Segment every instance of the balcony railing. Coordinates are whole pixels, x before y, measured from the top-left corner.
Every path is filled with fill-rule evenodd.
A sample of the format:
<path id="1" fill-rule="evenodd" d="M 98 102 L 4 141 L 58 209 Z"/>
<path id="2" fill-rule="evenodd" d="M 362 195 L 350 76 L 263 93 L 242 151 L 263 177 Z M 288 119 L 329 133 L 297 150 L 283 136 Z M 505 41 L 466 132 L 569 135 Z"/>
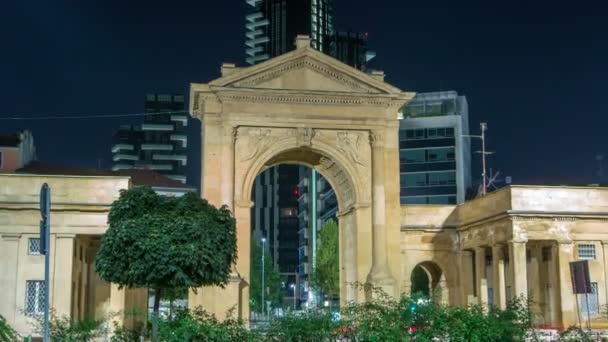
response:
<path id="1" fill-rule="evenodd" d="M 142 150 L 147 150 L 166 151 L 172 151 L 174 147 L 170 144 L 142 144 L 141 147 Z"/>
<path id="2" fill-rule="evenodd" d="M 146 124 L 142 124 L 142 130 L 155 131 L 173 131 L 174 127 L 173 125 L 169 124 L 156 124 L 144 123 Z"/>
<path id="3" fill-rule="evenodd" d="M 183 155 L 171 154 L 154 154 L 153 156 L 153 160 L 175 161 L 176 161 L 180 162 L 183 167 L 187 164 L 187 156 Z"/>
<path id="4" fill-rule="evenodd" d="M 134 145 L 130 144 L 114 144 L 112 148 L 112 153 L 115 153 L 122 150 L 133 151 L 134 149 Z"/>

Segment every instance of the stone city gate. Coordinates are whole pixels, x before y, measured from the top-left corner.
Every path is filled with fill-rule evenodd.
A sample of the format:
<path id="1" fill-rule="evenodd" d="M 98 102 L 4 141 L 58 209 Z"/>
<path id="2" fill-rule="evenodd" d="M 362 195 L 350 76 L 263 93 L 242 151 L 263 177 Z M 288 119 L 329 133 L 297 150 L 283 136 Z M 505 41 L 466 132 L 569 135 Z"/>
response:
<path id="1" fill-rule="evenodd" d="M 239 317 L 247 320 L 249 313 L 249 289 L 252 189 L 256 176 L 267 167 L 283 163 L 303 164 L 319 171 L 330 183 L 337 195 L 339 211 L 341 301 L 363 301 L 365 296 L 346 284 L 354 282 L 369 283 L 381 287 L 390 295 L 398 295 L 401 283 L 399 234 L 400 230 L 398 121 L 398 112 L 413 96 L 385 83 L 383 73 L 365 74 L 311 48 L 308 37 L 297 37 L 296 50 L 252 67 L 238 68 L 231 64 L 222 65 L 222 77 L 206 84 L 191 84 L 191 113 L 202 121 L 202 196 L 215 205 L 228 205 L 233 211 L 237 221 L 238 257 L 229 285 L 224 288 L 204 288 L 190 294 L 190 306 L 200 306 L 221 317 L 234 306 Z"/>

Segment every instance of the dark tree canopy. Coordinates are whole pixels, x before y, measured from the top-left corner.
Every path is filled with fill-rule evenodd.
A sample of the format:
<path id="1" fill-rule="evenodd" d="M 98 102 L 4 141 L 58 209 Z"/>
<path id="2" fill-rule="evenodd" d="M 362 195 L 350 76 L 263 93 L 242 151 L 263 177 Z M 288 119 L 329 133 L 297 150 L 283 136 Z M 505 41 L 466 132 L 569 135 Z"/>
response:
<path id="1" fill-rule="evenodd" d="M 232 264 L 236 261 L 236 236 L 235 219 L 226 207 L 216 208 L 192 192 L 180 197 L 170 197 L 158 195 L 149 187 L 137 187 L 121 192 L 120 198 L 113 203 L 109 216 L 109 228 L 103 238 L 96 260 L 96 271 L 103 280 L 128 287 L 145 287 L 157 289 L 186 288 L 193 288 L 210 285 L 224 286 L 229 278 Z"/>

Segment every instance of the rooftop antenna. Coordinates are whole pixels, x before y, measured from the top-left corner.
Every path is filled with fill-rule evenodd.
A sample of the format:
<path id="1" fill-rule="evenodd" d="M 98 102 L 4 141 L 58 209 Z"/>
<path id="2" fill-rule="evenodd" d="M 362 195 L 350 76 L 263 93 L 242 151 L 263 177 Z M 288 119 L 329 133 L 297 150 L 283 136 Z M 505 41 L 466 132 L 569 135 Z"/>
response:
<path id="1" fill-rule="evenodd" d="M 462 135 L 462 137 L 477 138 L 481 139 L 482 145 L 482 151 L 476 151 L 476 153 L 480 153 L 482 156 L 482 185 L 478 195 L 483 196 L 487 194 L 487 184 L 486 161 L 486 156 L 489 155 L 494 154 L 494 152 L 486 151 L 485 144 L 485 133 L 487 129 L 487 122 L 481 122 L 480 125 L 481 135 Z"/>

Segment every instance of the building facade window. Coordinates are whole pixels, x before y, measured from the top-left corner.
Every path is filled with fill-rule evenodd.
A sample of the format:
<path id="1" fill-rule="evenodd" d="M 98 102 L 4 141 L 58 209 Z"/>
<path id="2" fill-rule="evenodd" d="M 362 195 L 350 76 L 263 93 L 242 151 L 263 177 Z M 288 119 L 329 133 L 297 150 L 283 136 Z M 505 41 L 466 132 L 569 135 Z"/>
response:
<path id="1" fill-rule="evenodd" d="M 577 248 L 578 252 L 578 258 L 584 260 L 594 260 L 596 257 L 595 245 L 593 244 L 578 244 Z"/>
<path id="2" fill-rule="evenodd" d="M 40 255 L 41 253 L 41 242 L 40 238 L 29 238 L 28 241 L 28 254 L 31 255 Z"/>
<path id="3" fill-rule="evenodd" d="M 592 292 L 588 294 L 579 294 L 579 302 L 582 304 L 580 308 L 581 312 L 580 313 L 583 318 L 589 315 L 589 317 L 597 316 L 600 312 L 599 308 L 600 308 L 599 304 L 598 291 L 598 282 L 591 282 L 591 288 Z"/>
<path id="4" fill-rule="evenodd" d="M 38 315 L 43 314 L 44 310 L 45 295 L 44 290 L 44 281 L 32 280 L 26 281 L 25 306 L 25 313 L 29 315 Z"/>
<path id="5" fill-rule="evenodd" d="M 439 172 L 429 173 L 429 182 L 428 180 L 429 185 L 452 185 L 456 184 L 456 174 L 455 170 L 450 172 Z"/>

